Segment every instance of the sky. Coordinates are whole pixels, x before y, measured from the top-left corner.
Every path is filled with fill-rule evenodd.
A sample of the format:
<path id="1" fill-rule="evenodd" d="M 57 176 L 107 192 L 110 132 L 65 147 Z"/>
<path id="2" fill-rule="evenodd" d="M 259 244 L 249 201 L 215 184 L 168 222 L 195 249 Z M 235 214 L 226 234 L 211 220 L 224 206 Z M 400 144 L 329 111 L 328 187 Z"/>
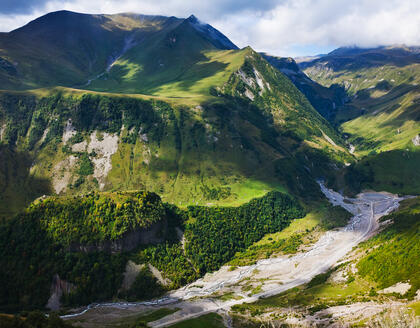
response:
<path id="1" fill-rule="evenodd" d="M 218 29 L 240 47 L 249 45 L 256 50 L 280 56 L 306 56 L 326 53 L 340 46 L 351 46 L 370 47 L 395 44 L 420 45 L 420 0 L 27 0 L 26 0 L 0 0 L 0 31 L 7 32 L 21 26 L 38 17 L 51 11 L 64 10 L 96 14 L 102 13 L 109 14 L 124 12 L 132 12 L 146 14 L 156 14 L 181 17 L 187 17 L 193 14 Z"/>

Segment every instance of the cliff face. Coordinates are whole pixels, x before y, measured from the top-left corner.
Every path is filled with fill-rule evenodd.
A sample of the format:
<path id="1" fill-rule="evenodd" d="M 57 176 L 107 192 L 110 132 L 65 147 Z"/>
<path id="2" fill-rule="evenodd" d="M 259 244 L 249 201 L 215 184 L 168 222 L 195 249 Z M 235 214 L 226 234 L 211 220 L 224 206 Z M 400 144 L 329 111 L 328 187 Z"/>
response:
<path id="1" fill-rule="evenodd" d="M 75 285 L 64 280 L 63 281 L 57 273 L 53 277 L 51 287 L 51 295 L 46 306 L 46 308 L 47 308 L 53 311 L 56 311 L 60 309 L 60 299 L 63 294 L 68 294 L 72 292 L 75 288 Z"/>
<path id="2" fill-rule="evenodd" d="M 126 233 L 122 238 L 112 241 L 109 240 L 90 245 L 85 245 L 78 243 L 74 243 L 70 246 L 69 251 L 74 252 L 82 252 L 86 253 L 102 251 L 112 253 L 125 252 L 133 250 L 141 245 L 156 244 L 164 241 L 167 229 L 167 220 L 163 218 L 162 220 L 154 224 L 149 229 L 140 229 Z"/>

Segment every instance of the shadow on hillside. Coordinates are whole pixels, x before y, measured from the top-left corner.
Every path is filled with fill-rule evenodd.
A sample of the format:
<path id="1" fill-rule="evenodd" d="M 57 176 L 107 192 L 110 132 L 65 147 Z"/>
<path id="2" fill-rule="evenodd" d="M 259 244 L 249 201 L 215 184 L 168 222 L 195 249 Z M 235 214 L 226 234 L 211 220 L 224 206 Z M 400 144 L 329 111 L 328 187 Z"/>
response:
<path id="1" fill-rule="evenodd" d="M 13 150 L 6 146 L 0 144 L 0 218 L 9 218 L 26 207 L 29 203 L 38 197 L 52 192 L 50 181 L 46 179 L 35 177 L 31 175 L 30 170 L 32 159 L 30 155 L 24 152 Z"/>

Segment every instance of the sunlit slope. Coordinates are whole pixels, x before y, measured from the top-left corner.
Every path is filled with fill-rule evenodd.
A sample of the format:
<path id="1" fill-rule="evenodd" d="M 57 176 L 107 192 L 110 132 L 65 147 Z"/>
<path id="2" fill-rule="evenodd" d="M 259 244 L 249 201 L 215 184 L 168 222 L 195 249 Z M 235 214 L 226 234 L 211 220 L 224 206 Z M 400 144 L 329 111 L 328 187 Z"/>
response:
<path id="1" fill-rule="evenodd" d="M 240 64 L 243 60 L 244 52 L 238 51 L 222 51 L 210 40 L 198 30 L 196 21 L 190 17 L 182 22 L 179 26 L 169 31 L 163 30 L 152 39 L 141 42 L 116 61 L 105 74 L 94 80 L 87 87 L 92 90 L 131 93 L 137 93 L 180 97 L 208 94 L 210 86 L 225 82 L 231 73 L 239 68 Z M 233 46 L 227 49 L 237 48 Z"/>
<path id="2" fill-rule="evenodd" d="M 147 63 L 155 60 L 156 56 L 152 54 L 147 58 L 136 58 L 136 61 L 131 61 L 125 57 L 117 61 L 108 74 L 101 78 L 92 82 L 87 88 L 98 91 L 149 94 L 160 97 L 203 98 L 210 95 L 210 87 L 225 83 L 231 74 L 238 69 L 243 62 L 244 58 L 246 52 L 239 50 L 210 50 L 197 53 L 193 58 L 187 58 L 180 55 L 178 60 L 183 62 L 178 64 L 175 57 L 174 62 L 166 66 L 156 67 Z M 145 64 L 137 64 L 144 60 Z"/>
<path id="3" fill-rule="evenodd" d="M 343 132 L 350 134 L 350 142 L 356 146 L 356 154 L 365 155 L 372 151 L 386 151 L 394 149 L 405 149 L 410 146 L 411 141 L 419 132 L 420 106 L 419 102 L 420 92 L 420 53 L 417 47 L 381 47 L 372 49 L 348 48 L 340 48 L 323 57 L 307 63 L 301 63 L 301 67 L 312 79 L 325 86 L 336 84 L 342 85 L 346 89 L 349 96 L 348 102 L 338 109 L 335 119 L 337 124 L 342 124 Z"/>
<path id="4" fill-rule="evenodd" d="M 62 194 L 74 194 L 94 189 L 109 190 L 125 190 L 144 189 L 156 192 L 166 201 L 181 205 L 198 204 L 240 204 L 254 197 L 263 195 L 271 190 L 279 190 L 303 197 L 317 197 L 318 188 L 314 178 L 329 173 L 333 163 L 339 166 L 352 159 L 343 147 L 341 138 L 282 73 L 276 70 L 250 48 L 241 50 L 215 51 L 210 53 L 213 60 L 224 61 L 227 69 L 217 70 L 210 76 L 202 78 L 187 90 L 178 97 L 131 94 L 127 95 L 61 88 L 36 90 L 28 92 L 3 92 L 1 96 L 1 110 L 2 142 L 17 147 L 34 157 L 31 176 L 48 179 L 54 192 Z M 181 86 L 174 84 L 161 85 L 162 90 L 174 91 Z M 194 77 L 196 66 L 186 73 Z"/>
<path id="5" fill-rule="evenodd" d="M 335 122 L 344 134 L 354 151 L 354 155 L 362 160 L 345 170 L 340 188 L 357 192 L 366 188 L 370 188 L 400 193 L 416 194 L 420 193 L 418 181 L 418 156 L 420 149 L 420 86 L 420 53 L 418 47 L 380 47 L 375 49 L 344 48 L 338 49 L 325 56 L 311 62 L 299 64 L 311 78 L 325 86 L 335 83 L 341 85 L 347 90 L 348 98 L 345 104 L 337 108 Z"/>
<path id="6" fill-rule="evenodd" d="M 415 140 L 416 136 L 420 133 L 420 87 L 417 85 L 404 85 L 395 88 L 377 97 L 369 97 L 366 99 L 357 101 L 358 105 L 364 109 L 365 114 L 342 124 L 343 132 L 348 133 L 350 142 L 356 146 L 356 154 L 363 156 L 373 152 L 388 151 L 396 149 L 413 149 L 420 148 Z M 372 94 L 381 92 L 376 89 L 372 89 Z"/>
<path id="7" fill-rule="evenodd" d="M 19 88 L 17 89 L 45 86 L 64 85 L 69 86 L 85 84 L 92 77 L 104 71 L 111 62 L 130 46 L 140 40 L 152 37 L 157 31 L 171 27 L 183 20 L 158 16 L 150 16 L 123 14 L 119 15 L 90 15 L 64 11 L 50 13 L 41 17 L 20 28 L 8 33 L 1 33 L 0 38 L 0 78 L 2 82 L 2 89 Z"/>

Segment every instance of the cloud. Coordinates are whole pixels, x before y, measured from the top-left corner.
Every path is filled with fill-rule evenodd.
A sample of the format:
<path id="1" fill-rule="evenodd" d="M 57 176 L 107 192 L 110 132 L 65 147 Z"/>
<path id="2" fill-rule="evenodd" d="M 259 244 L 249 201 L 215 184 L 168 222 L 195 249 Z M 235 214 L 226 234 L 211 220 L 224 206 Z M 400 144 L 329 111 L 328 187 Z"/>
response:
<path id="1" fill-rule="evenodd" d="M 42 7 L 46 4 L 48 0 L 2 0 L 0 11 L 1 15 L 16 14 L 29 14 L 31 13 L 38 8 Z"/>
<path id="2" fill-rule="evenodd" d="M 52 0 L 6 0 L 6 7 L 2 4 L 0 10 L 0 30 L 9 31 L 46 12 L 63 9 L 89 13 L 115 13 L 127 11 L 148 14 L 158 14 L 182 17 L 186 17 L 193 13 L 202 20 L 211 24 L 220 30 L 240 47 L 251 45 L 254 49 L 280 55 L 303 55 L 308 52 L 334 48 L 339 46 L 356 45 L 365 47 L 394 44 L 420 45 L 420 1 L 416 0 L 262 0 L 215 0 L 209 1 L 181 0 L 69 0 L 64 1 Z"/>

